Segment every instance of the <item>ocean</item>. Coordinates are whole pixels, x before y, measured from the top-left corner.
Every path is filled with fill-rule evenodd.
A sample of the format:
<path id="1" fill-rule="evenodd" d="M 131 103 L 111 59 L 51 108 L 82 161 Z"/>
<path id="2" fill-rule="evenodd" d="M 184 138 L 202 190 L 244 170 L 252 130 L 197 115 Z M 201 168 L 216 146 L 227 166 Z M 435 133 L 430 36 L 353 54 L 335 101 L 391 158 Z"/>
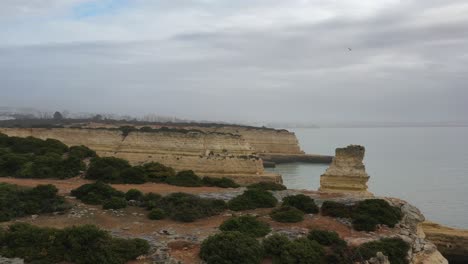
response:
<path id="1" fill-rule="evenodd" d="M 408 201 L 418 207 L 428 220 L 459 228 L 468 228 L 468 127 L 434 127 L 412 128 L 305 128 L 287 129 L 296 133 L 301 147 L 306 153 L 330 155 L 334 155 L 335 148 L 355 144 L 363 145 L 366 149 L 364 160 L 367 172 L 370 176 L 369 184 L 369 190 L 376 195 L 397 197 Z M 316 190 L 319 186 L 320 175 L 325 171 L 328 165 L 321 165 L 297 163 L 281 164 L 272 170 L 282 174 L 284 183 L 289 188 Z"/>

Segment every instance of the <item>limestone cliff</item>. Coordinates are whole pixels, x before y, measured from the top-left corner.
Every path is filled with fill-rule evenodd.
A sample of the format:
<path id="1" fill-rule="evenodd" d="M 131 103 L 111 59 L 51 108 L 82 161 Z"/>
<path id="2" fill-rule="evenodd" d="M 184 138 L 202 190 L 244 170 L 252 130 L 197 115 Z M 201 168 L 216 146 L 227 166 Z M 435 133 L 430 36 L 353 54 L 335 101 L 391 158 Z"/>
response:
<path id="1" fill-rule="evenodd" d="M 12 136 L 26 137 L 31 136 L 43 139 L 50 138 L 58 139 L 68 145 L 85 145 L 96 151 L 100 156 L 114 156 L 128 160 L 133 164 L 137 164 L 154 161 L 173 167 L 177 170 L 184 170 L 191 169 L 202 176 L 225 177 L 230 177 L 242 184 L 261 181 L 259 180 L 281 182 L 281 178 L 278 174 L 265 174 L 261 159 L 254 155 L 254 149 L 241 137 L 236 135 L 216 133 L 206 133 L 190 132 L 186 133 L 169 131 L 152 132 L 148 133 L 140 132 L 132 132 L 125 136 L 119 130 L 98 129 L 56 128 L 50 129 L 42 128 L 0 128 L 0 132 Z"/>
<path id="2" fill-rule="evenodd" d="M 320 191 L 327 192 L 353 193 L 361 195 L 373 195 L 367 191 L 367 182 L 369 177 L 365 170 L 365 167 L 363 161 L 365 150 L 364 146 L 351 145 L 345 148 L 336 148 L 336 154 L 331 164 L 324 174 L 320 178 Z"/>
<path id="3" fill-rule="evenodd" d="M 432 241 L 433 243 L 437 245 L 438 250 L 448 259 L 451 264 L 454 263 L 468 263 L 468 230 L 464 230 L 443 226 L 442 225 L 430 222 L 423 222 L 422 227 L 428 240 Z"/>

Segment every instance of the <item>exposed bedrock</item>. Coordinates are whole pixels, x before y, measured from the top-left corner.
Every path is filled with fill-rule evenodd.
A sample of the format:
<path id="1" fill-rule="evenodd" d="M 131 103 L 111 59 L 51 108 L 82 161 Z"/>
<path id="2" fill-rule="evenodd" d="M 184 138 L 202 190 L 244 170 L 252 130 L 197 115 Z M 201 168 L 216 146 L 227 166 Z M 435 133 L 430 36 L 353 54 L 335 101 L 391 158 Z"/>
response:
<path id="1" fill-rule="evenodd" d="M 423 222 L 422 227 L 427 239 L 434 243 L 445 258 L 447 258 L 450 264 L 463 264 L 468 263 L 468 230 L 458 229 L 444 226 L 436 223 L 430 222 Z"/>
<path id="2" fill-rule="evenodd" d="M 262 160 L 255 155 L 252 147 L 242 137 L 230 134 L 212 133 L 183 133 L 171 131 L 152 132 L 148 133 L 140 132 L 132 132 L 125 136 L 119 130 L 93 129 L 59 128 L 48 129 L 44 128 L 0 128 L 0 132 L 12 136 L 26 137 L 31 136 L 43 139 L 51 138 L 59 140 L 68 145 L 84 145 L 94 149 L 100 156 L 114 156 L 128 160 L 133 164 L 139 164 L 154 161 L 173 167 L 177 170 L 193 170 L 202 176 L 223 177 L 229 177 L 241 184 L 247 184 L 260 181 L 268 181 L 281 182 L 281 176 L 277 174 L 266 173 L 263 167 Z"/>
<path id="3" fill-rule="evenodd" d="M 366 173 L 363 161 L 365 150 L 364 146 L 355 145 L 351 145 L 345 148 L 337 148 L 335 157 L 329 167 L 320 178 L 320 191 L 327 192 L 350 193 L 361 195 L 373 195 L 367 191 L 367 182 L 370 176 Z"/>

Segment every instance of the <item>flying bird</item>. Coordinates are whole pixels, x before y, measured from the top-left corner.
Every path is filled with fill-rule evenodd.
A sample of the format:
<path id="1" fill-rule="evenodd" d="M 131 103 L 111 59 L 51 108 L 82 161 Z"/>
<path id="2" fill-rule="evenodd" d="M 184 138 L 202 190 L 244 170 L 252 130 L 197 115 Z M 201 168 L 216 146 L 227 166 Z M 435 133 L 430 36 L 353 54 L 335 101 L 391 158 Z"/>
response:
<path id="1" fill-rule="evenodd" d="M 352 51 L 352 49 L 350 48 L 347 49 L 350 51 Z"/>

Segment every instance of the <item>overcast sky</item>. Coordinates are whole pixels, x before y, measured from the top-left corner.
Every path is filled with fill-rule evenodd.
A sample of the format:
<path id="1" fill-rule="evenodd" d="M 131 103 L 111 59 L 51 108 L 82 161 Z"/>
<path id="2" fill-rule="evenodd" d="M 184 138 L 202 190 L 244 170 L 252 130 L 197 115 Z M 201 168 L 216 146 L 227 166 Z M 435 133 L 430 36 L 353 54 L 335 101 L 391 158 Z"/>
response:
<path id="1" fill-rule="evenodd" d="M 72 111 L 128 113 L 134 115 L 153 113 L 196 119 L 266 121 L 306 121 L 319 122 L 352 121 L 466 121 L 468 112 L 468 0 L 459 0 L 234 0 L 0 0 L 0 106 L 27 106 L 45 109 L 67 109 Z"/>

